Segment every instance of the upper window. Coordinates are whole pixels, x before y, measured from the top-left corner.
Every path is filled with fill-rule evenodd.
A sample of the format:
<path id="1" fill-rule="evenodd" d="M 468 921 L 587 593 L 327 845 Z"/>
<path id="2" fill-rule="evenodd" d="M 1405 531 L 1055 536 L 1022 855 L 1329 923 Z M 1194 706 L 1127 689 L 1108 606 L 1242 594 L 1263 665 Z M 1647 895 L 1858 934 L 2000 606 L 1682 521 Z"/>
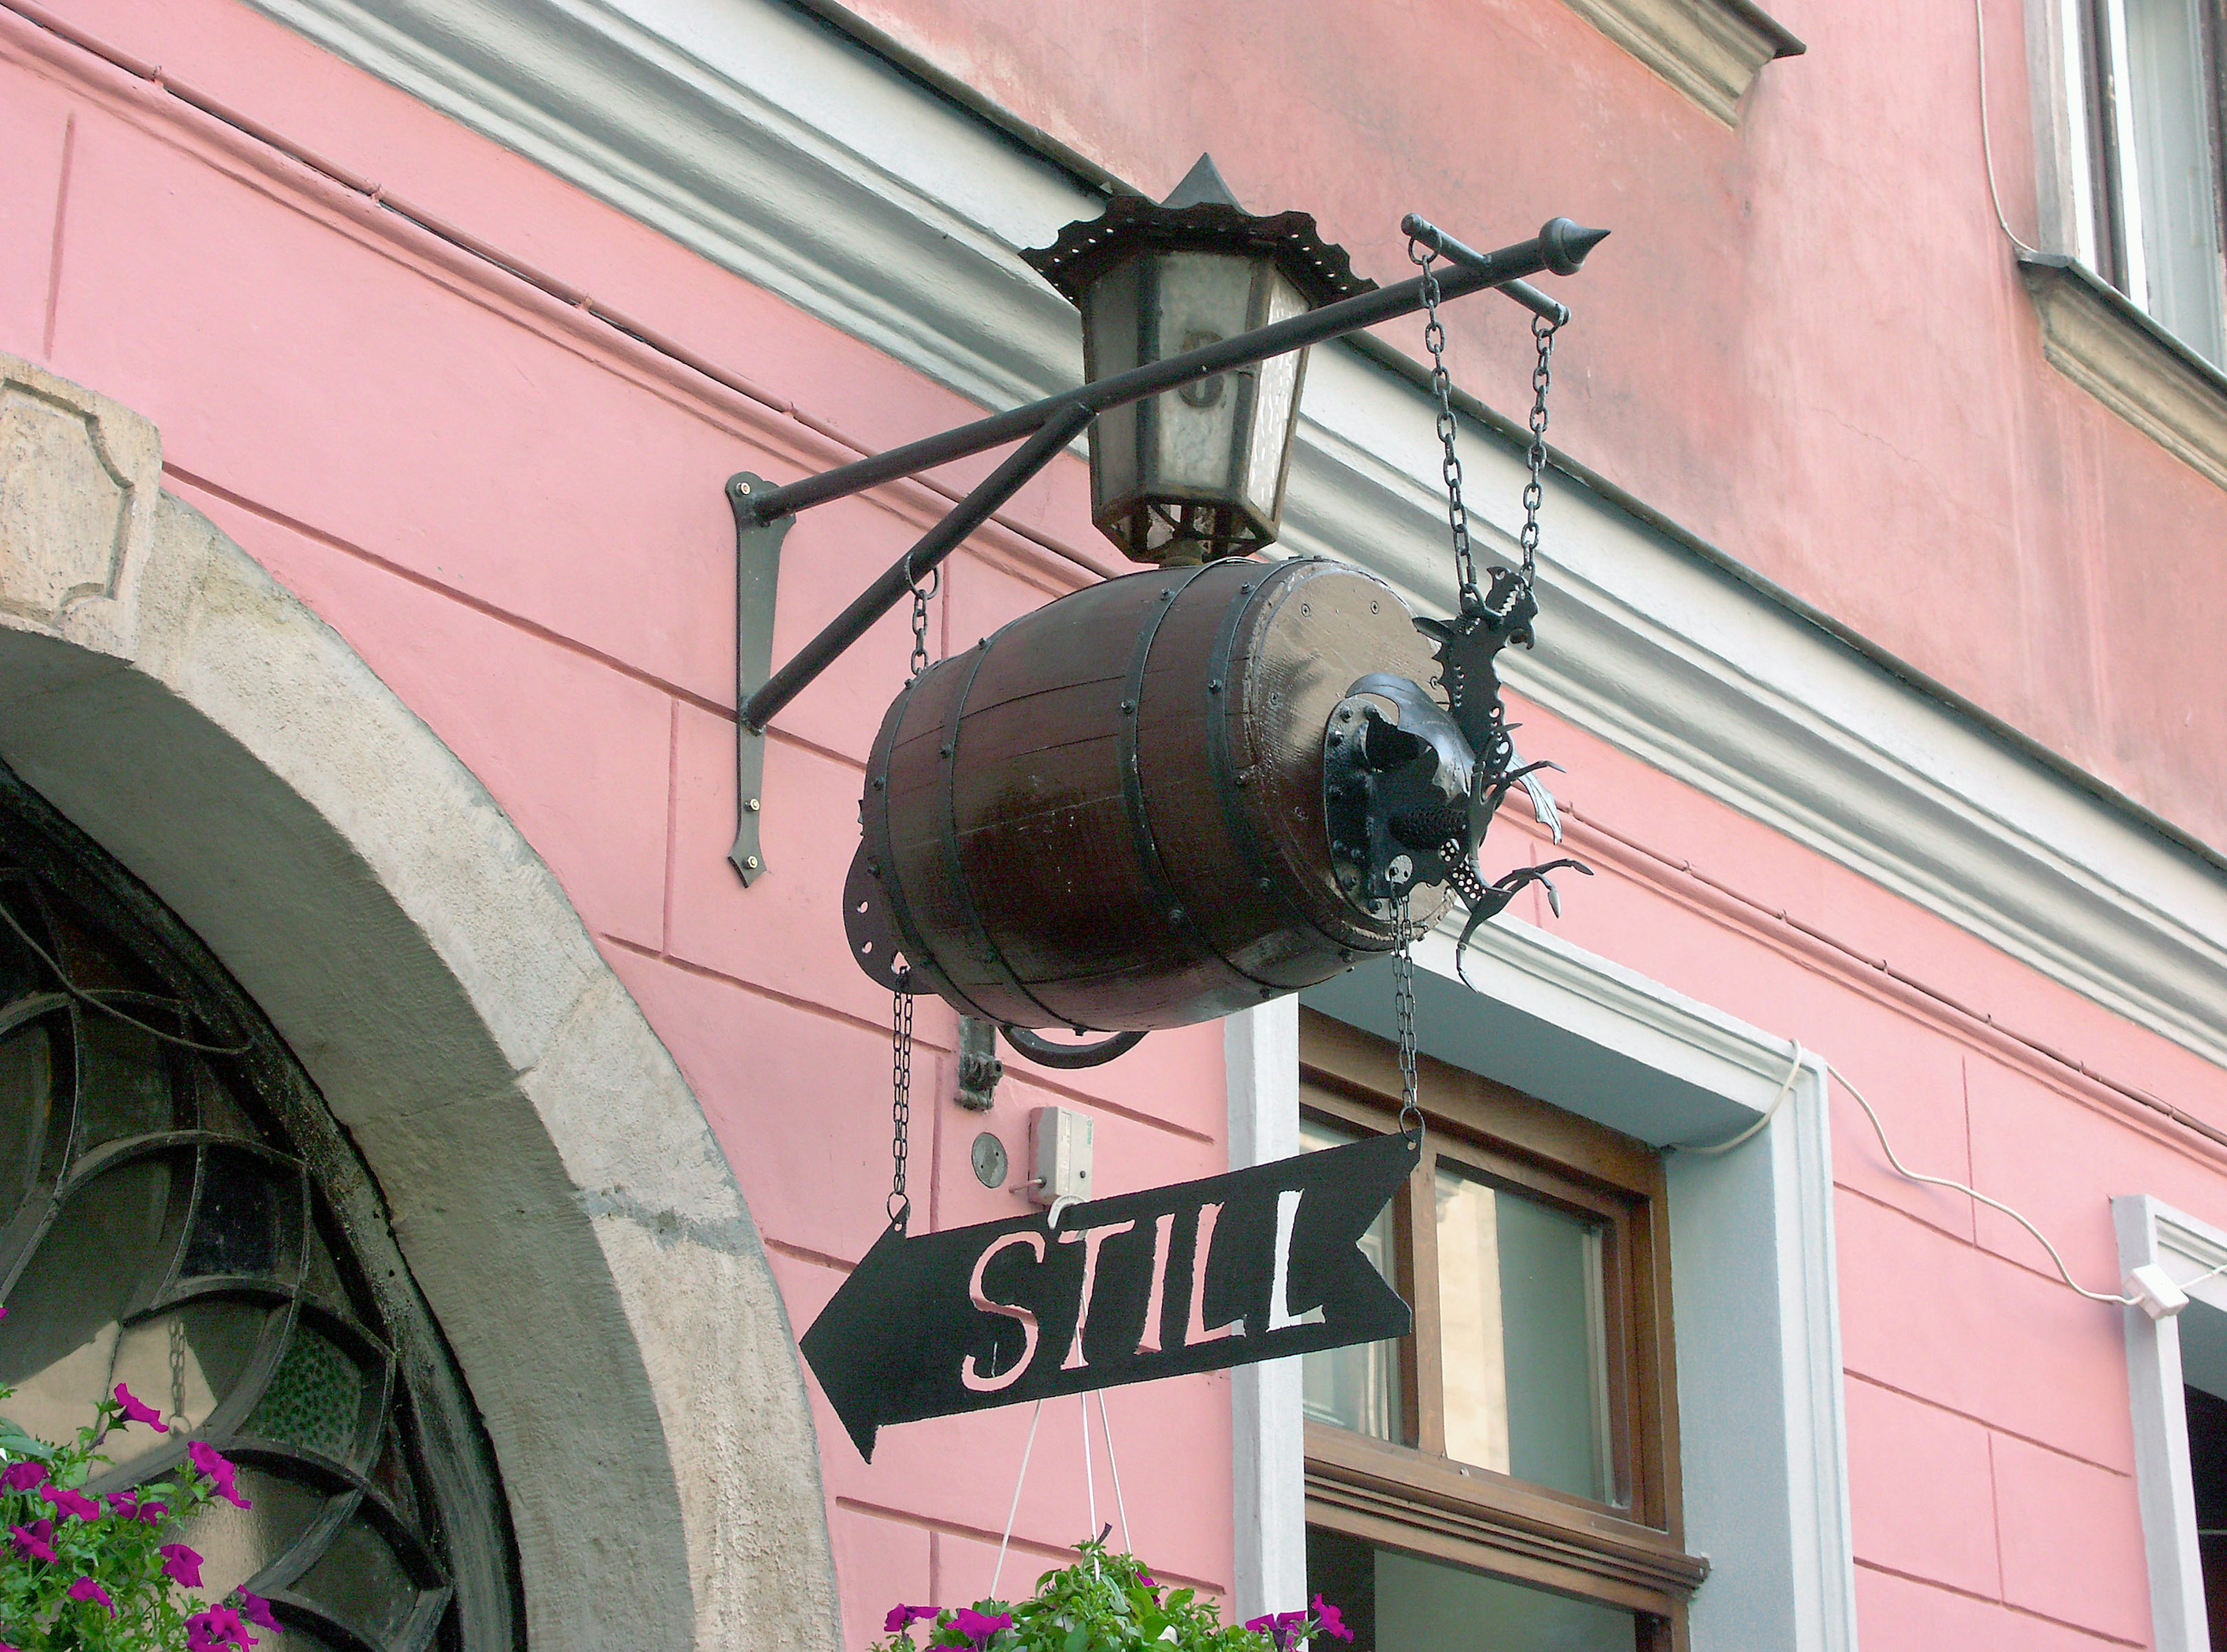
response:
<path id="1" fill-rule="evenodd" d="M 2223 270 L 2222 101 L 2219 14 L 2212 0 L 2078 0 L 2067 19 L 2077 32 L 2085 119 L 2075 121 L 2074 207 L 2079 253 L 2095 270 L 2184 343 L 2216 366 L 2227 367 L 2227 270 Z"/>
<path id="2" fill-rule="evenodd" d="M 1630 1652 L 1680 1644 L 1686 1598 L 1705 1569 L 1679 1543 L 1666 1223 L 1659 1158 L 1642 1144 L 1427 1060 L 1421 1067 L 1427 1132 L 1417 1174 L 1362 1241 L 1364 1250 L 1415 1307 L 1415 1334 L 1407 1340 L 1306 1356 L 1303 1378 L 1307 1426 L 1310 1586 L 1339 1605 L 1359 1634 L 1356 1652 L 1425 1652 L 1463 1642 L 1457 1625 L 1491 1621 L 1503 1652 Z M 1369 1036 L 1310 1016 L 1302 1021 L 1302 1145 L 1315 1150 L 1396 1126 L 1398 1075 L 1392 1049 Z"/>
<path id="3" fill-rule="evenodd" d="M 201 1594 L 214 1602 L 241 1585 L 269 1598 L 284 1629 L 265 1638 L 266 1652 L 455 1652 L 513 1646 L 513 1593 L 500 1492 L 463 1388 L 387 1232 L 366 1174 L 313 1089 L 259 1017 L 171 917 L 89 845 L 0 775 L 0 1378 L 10 1420 L 48 1439 L 73 1434 L 119 1381 L 167 1416 L 170 1432 L 117 1434 L 110 1469 L 88 1489 L 106 1492 L 169 1472 L 193 1439 L 214 1443 L 236 1462 L 249 1510 L 214 1503 L 177 1534 L 204 1558 Z"/>

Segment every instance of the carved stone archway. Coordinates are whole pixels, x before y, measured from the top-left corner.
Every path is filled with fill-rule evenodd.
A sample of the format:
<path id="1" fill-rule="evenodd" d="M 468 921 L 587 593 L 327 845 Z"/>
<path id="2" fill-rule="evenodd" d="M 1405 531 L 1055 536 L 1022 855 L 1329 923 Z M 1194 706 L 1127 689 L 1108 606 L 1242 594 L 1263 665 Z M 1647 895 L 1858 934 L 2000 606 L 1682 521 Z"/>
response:
<path id="1" fill-rule="evenodd" d="M 537 1649 L 834 1648 L 839 1617 L 815 1439 L 790 1329 L 746 1204 L 696 1100 L 671 1058 L 600 956 L 555 878 L 474 776 L 342 641 L 196 511 L 160 491 L 160 437 L 145 418 L 17 359 L 0 354 L 0 758 L 159 895 L 256 999 L 306 1068 L 376 1177 L 405 1257 L 452 1346 L 495 1452 L 510 1502 L 531 1644 Z"/>

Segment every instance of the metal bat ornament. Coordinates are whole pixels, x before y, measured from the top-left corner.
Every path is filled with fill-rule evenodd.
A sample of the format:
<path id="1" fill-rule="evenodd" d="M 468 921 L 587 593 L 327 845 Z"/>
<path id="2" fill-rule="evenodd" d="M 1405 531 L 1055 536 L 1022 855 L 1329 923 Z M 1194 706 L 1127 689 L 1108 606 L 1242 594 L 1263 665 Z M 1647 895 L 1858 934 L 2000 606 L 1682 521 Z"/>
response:
<path id="1" fill-rule="evenodd" d="M 1465 584 L 1455 619 L 1415 618 L 1413 627 L 1433 644 L 1445 706 L 1412 679 L 1379 672 L 1356 679 L 1331 715 L 1324 748 L 1324 807 L 1342 883 L 1362 899 L 1388 909 L 1417 885 L 1444 885 L 1461 897 L 1468 914 L 1457 948 L 1457 968 L 1475 931 L 1534 881 L 1543 884 L 1558 916 L 1560 898 L 1548 873 L 1567 868 L 1591 876 L 1591 868 L 1570 857 L 1518 868 L 1488 884 L 1476 861 L 1492 819 L 1513 788 L 1524 787 L 1535 815 L 1560 843 L 1560 815 L 1537 773 L 1557 764 L 1522 762 L 1513 743 L 1496 670 L 1497 655 L 1511 643 L 1529 647 L 1537 606 L 1528 577 L 1514 569 L 1493 568 L 1488 594 Z M 1379 701 L 1390 705 L 1397 720 L 1388 720 Z"/>

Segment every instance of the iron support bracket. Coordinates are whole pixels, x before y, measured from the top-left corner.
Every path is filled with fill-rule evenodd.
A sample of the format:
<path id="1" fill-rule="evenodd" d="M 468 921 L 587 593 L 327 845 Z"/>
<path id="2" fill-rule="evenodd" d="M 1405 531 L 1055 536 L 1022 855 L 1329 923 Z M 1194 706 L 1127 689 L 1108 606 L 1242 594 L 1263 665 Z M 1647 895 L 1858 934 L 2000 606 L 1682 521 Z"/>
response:
<path id="1" fill-rule="evenodd" d="M 747 886 L 765 869 L 760 841 L 764 730 L 770 719 L 1101 412 L 1422 309 L 1426 277 L 1420 277 L 1388 287 L 1375 288 L 1237 335 L 1127 370 L 1067 392 L 783 485 L 744 472 L 730 478 L 726 493 L 737 529 L 737 832 L 730 858 Z M 1015 441 L 1021 446 L 777 673 L 770 667 L 778 552 L 787 530 L 801 510 Z M 1401 226 L 1452 266 L 1436 279 L 1439 303 L 1496 287 L 1537 314 L 1560 322 L 1568 311 L 1521 278 L 1541 271 L 1571 276 L 1606 233 L 1556 217 L 1530 239 L 1488 252 L 1477 252 L 1412 214 Z M 1080 1065 L 1027 1049 L 1031 1058 L 1056 1065 Z"/>
<path id="2" fill-rule="evenodd" d="M 770 676 L 781 545 L 796 518 L 786 514 L 762 523 L 751 508 L 752 496 L 774 486 L 765 479 L 744 471 L 730 478 L 725 491 L 736 520 L 737 743 L 737 831 L 728 858 L 747 887 L 766 870 L 759 829 L 763 811 L 765 734 L 743 717 L 743 709 Z"/>

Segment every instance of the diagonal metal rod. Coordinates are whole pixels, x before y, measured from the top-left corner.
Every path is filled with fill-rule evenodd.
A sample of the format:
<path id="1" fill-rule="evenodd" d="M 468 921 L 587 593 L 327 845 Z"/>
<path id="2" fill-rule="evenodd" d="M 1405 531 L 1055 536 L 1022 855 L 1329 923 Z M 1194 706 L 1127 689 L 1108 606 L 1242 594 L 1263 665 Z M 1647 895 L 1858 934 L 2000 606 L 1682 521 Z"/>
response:
<path id="1" fill-rule="evenodd" d="M 762 733 L 772 718 L 865 632 L 958 547 L 960 543 L 1079 435 L 1093 415 L 1087 406 L 1073 404 L 1055 409 L 1034 435 L 918 540 L 916 544 L 752 695 L 741 711 L 741 722 L 751 733 Z"/>
<path id="2" fill-rule="evenodd" d="M 1088 416 L 1420 310 L 1423 306 L 1421 277 L 1349 297 L 1271 325 L 1118 374 L 774 489 L 756 499 L 752 513 L 761 523 L 1023 438 L 1046 428 L 1049 420 L 1075 411 Z M 1441 302 L 1546 271 L 1571 275 L 1608 232 L 1585 228 L 1558 217 L 1529 240 L 1480 254 L 1440 236 L 1441 250 L 1455 267 L 1438 277 Z"/>

